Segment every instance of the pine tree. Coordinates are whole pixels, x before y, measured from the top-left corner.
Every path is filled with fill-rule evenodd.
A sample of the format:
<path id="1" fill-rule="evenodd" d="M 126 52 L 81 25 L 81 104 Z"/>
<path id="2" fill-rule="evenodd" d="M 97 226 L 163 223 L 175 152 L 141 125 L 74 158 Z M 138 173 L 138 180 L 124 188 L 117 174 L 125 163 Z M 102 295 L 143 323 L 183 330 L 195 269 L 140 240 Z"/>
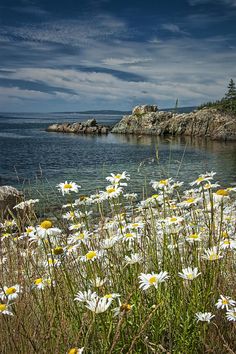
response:
<path id="1" fill-rule="evenodd" d="M 228 85 L 228 91 L 225 95 L 225 99 L 228 100 L 233 101 L 231 100 L 236 100 L 236 87 L 234 82 L 233 79 L 231 79 Z"/>

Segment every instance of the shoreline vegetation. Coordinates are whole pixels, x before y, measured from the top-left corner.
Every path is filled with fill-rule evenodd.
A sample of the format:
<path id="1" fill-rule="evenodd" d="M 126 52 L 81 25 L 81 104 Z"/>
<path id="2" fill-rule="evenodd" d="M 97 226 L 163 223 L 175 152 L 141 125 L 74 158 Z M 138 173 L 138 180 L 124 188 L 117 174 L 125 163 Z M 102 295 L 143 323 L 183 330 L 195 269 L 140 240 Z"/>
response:
<path id="1" fill-rule="evenodd" d="M 236 314 L 235 282 L 236 219 L 235 188 L 223 188 L 216 182 L 214 172 L 202 174 L 187 186 L 172 178 L 150 181 L 153 193 L 138 202 L 136 193 L 126 193 L 130 178 L 127 172 L 106 176 L 107 186 L 103 191 L 86 197 L 80 194 L 80 186 L 74 182 L 63 181 L 56 187 L 65 200 L 56 219 L 40 219 L 35 212 L 38 200 L 25 200 L 18 203 L 5 219 L 0 219 L 1 245 L 0 261 L 1 271 L 0 294 L 0 327 L 2 352 L 31 353 L 89 354 L 182 353 L 195 354 L 209 352 L 226 354 L 233 353 L 236 346 L 235 332 Z"/>

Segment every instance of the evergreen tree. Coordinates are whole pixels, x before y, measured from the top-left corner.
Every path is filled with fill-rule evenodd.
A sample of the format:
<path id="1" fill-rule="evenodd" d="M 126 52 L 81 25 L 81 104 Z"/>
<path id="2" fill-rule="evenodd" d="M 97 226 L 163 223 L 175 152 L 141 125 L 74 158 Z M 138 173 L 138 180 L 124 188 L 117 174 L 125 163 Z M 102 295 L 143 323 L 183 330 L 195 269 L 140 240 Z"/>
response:
<path id="1" fill-rule="evenodd" d="M 228 100 L 233 101 L 231 100 L 236 100 L 236 87 L 234 82 L 233 79 L 231 79 L 228 85 L 228 91 L 225 95 L 225 99 Z"/>

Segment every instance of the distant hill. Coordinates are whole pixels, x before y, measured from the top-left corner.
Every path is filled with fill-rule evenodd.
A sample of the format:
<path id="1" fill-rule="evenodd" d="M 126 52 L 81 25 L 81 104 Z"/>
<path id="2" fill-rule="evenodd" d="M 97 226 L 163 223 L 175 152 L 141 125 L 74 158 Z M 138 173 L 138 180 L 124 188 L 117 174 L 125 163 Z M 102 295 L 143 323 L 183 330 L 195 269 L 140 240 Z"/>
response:
<path id="1" fill-rule="evenodd" d="M 88 110 L 88 111 L 70 112 L 62 112 L 65 113 L 72 113 L 87 114 L 91 114 L 89 115 L 95 114 L 114 115 L 129 115 L 133 112 L 129 111 L 125 111 L 111 110 Z M 163 109 L 161 108 L 158 110 L 167 111 L 175 111 L 179 113 L 187 113 L 191 112 L 197 108 L 194 106 L 190 107 L 180 107 L 176 109 L 174 108 L 167 108 Z"/>

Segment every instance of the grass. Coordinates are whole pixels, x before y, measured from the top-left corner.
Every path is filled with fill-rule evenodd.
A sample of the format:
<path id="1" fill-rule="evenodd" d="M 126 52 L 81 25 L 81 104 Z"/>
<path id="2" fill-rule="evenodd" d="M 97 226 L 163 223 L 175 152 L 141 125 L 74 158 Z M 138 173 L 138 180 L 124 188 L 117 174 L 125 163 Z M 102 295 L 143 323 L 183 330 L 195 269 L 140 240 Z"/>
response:
<path id="1" fill-rule="evenodd" d="M 158 353 L 194 354 L 199 353 L 235 353 L 236 343 L 235 330 L 236 312 L 235 303 L 230 299 L 235 299 L 236 282 L 235 278 L 236 220 L 235 188 L 222 189 L 213 182 L 213 173 L 202 175 L 194 181 L 191 189 L 184 189 L 182 185 L 169 179 L 151 182 L 154 194 L 142 201 L 136 201 L 136 196 L 125 192 L 129 177 L 126 173 L 108 176 L 108 186 L 103 192 L 87 197 L 80 196 L 78 186 L 74 183 L 62 183 L 59 188 L 64 195 L 65 203 L 60 212 L 49 220 L 41 220 L 34 211 L 36 201 L 22 203 L 15 209 L 16 214 L 10 213 L 8 220 L 1 220 L 0 285 L 0 315 L 1 353 L 67 353 L 74 354 L 82 352 L 87 354 Z"/>

